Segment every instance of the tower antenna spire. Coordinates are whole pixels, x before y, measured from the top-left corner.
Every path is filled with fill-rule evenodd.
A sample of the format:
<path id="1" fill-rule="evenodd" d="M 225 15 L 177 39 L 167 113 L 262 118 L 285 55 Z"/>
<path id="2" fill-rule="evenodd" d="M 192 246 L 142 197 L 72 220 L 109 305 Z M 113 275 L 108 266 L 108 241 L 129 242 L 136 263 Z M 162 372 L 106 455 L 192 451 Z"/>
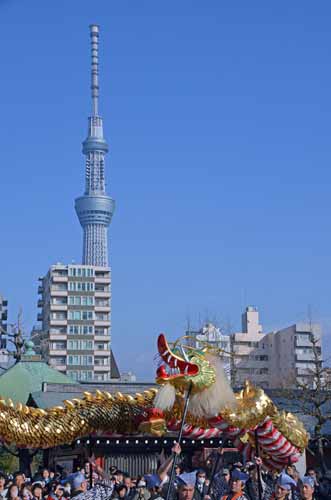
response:
<path id="1" fill-rule="evenodd" d="M 98 111 L 99 89 L 99 72 L 98 63 L 99 65 L 98 56 L 99 32 L 99 26 L 94 24 L 90 25 L 91 49 L 91 85 L 92 107 L 92 116 L 98 116 Z"/>

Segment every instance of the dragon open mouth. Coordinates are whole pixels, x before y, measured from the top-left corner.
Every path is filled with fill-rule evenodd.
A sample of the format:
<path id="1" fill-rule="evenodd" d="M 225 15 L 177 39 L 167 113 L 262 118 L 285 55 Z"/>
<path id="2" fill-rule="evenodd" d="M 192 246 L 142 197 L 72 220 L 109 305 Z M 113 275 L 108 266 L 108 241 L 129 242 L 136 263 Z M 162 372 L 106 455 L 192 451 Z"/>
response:
<path id="1" fill-rule="evenodd" d="M 199 371 L 199 367 L 195 364 L 189 362 L 180 357 L 171 350 L 168 344 L 164 334 L 160 334 L 157 341 L 158 349 L 159 353 L 162 359 L 165 363 L 160 366 L 157 370 L 157 379 L 165 381 L 172 380 L 180 377 L 187 376 L 193 376 L 197 375 Z"/>

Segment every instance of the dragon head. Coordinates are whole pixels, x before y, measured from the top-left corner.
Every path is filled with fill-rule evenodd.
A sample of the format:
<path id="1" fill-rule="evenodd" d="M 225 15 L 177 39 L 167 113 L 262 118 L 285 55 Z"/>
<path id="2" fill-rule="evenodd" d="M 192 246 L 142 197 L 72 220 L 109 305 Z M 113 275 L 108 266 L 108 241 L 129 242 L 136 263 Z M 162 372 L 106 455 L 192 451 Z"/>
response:
<path id="1" fill-rule="evenodd" d="M 169 384 L 180 390 L 186 390 L 192 383 L 192 393 L 198 392 L 211 386 L 215 381 L 216 377 L 216 373 L 214 368 L 206 358 L 206 354 L 200 350 L 194 349 L 186 345 L 175 343 L 171 349 L 164 334 L 160 334 L 157 343 L 159 356 L 163 362 L 156 371 L 156 380 L 159 385 Z"/>
<path id="2" fill-rule="evenodd" d="M 218 413 L 221 407 L 234 405 L 235 399 L 234 395 L 226 377 L 221 363 L 219 354 L 216 356 L 208 352 L 208 348 L 201 349 L 197 349 L 186 344 L 182 344 L 177 341 L 170 346 L 164 334 L 160 334 L 157 343 L 159 356 L 162 361 L 156 373 L 156 382 L 162 386 L 156 397 L 155 406 L 162 409 L 171 409 L 175 403 L 176 393 L 182 395 L 191 385 L 191 395 L 189 408 L 190 412 L 199 415 L 213 415 Z"/>

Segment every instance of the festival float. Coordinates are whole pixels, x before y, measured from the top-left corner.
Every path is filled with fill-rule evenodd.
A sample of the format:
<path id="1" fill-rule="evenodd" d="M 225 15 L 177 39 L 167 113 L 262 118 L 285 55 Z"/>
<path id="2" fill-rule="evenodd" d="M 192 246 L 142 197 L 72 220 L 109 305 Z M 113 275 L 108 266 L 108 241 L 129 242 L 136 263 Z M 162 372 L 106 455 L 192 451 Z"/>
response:
<path id="1" fill-rule="evenodd" d="M 159 389 L 152 388 L 143 392 L 130 395 L 97 391 L 93 394 L 85 392 L 83 397 L 64 401 L 62 406 L 56 406 L 45 410 L 6 400 L 0 400 L 0 437 L 3 442 L 22 448 L 45 449 L 73 443 L 89 436 L 146 436 L 164 437 L 179 432 L 179 439 L 186 438 L 198 442 L 225 437 L 231 439 L 245 461 L 251 460 L 258 451 L 265 465 L 272 469 L 280 470 L 287 464 L 297 462 L 307 446 L 309 437 L 303 425 L 293 414 L 279 410 L 261 388 L 254 387 L 247 381 L 245 387 L 238 393 L 233 392 L 223 370 L 220 352 L 207 345 L 198 350 L 179 340 L 169 344 L 164 334 L 160 334 L 157 341 L 159 365 L 156 374 L 156 379 Z"/>

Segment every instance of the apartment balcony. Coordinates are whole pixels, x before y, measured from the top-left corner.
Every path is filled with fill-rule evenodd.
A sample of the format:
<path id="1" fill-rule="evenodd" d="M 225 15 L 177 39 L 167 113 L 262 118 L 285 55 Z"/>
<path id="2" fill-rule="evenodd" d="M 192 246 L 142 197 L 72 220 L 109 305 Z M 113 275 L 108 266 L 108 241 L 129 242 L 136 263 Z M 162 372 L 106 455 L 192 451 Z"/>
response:
<path id="1" fill-rule="evenodd" d="M 109 269 L 103 268 L 100 267 L 99 269 L 95 269 L 95 276 L 96 278 L 101 277 L 106 277 L 110 278 L 110 267 Z"/>
<path id="2" fill-rule="evenodd" d="M 94 365 L 94 371 L 97 372 L 104 372 L 108 373 L 110 370 L 110 366 L 109 364 L 107 365 Z"/>
<path id="3" fill-rule="evenodd" d="M 62 297 L 67 297 L 68 293 L 68 291 L 67 290 L 57 289 L 55 287 L 51 287 L 50 292 L 51 296 Z"/>
<path id="4" fill-rule="evenodd" d="M 37 321 L 43 321 L 43 314 L 42 313 L 38 313 L 37 316 Z"/>
<path id="5" fill-rule="evenodd" d="M 96 275 L 95 279 L 95 283 L 96 285 L 99 284 L 110 285 L 110 278 L 108 277 L 97 277 Z"/>
<path id="6" fill-rule="evenodd" d="M 110 319 L 99 319 L 95 318 L 95 327 L 109 327 L 110 325 Z"/>
<path id="7" fill-rule="evenodd" d="M 107 305 L 95 305 L 95 310 L 96 314 L 97 312 L 104 313 L 109 313 L 110 311 L 110 306 L 109 304 Z"/>
<path id="8" fill-rule="evenodd" d="M 64 283 L 68 282 L 68 277 L 67 275 L 59 276 L 53 275 L 52 278 L 52 283 Z"/>
<path id="9" fill-rule="evenodd" d="M 51 303 L 50 306 L 50 310 L 53 311 L 67 311 L 68 309 L 67 304 L 57 304 Z"/>
<path id="10" fill-rule="evenodd" d="M 62 334 L 58 333 L 50 333 L 49 336 L 49 340 L 52 341 L 66 341 L 67 339 L 67 335 L 63 333 Z"/>
<path id="11" fill-rule="evenodd" d="M 308 348 L 312 348 L 312 344 L 310 341 L 308 335 L 305 339 L 301 339 L 297 337 L 295 337 L 295 347 Z"/>
<path id="12" fill-rule="evenodd" d="M 110 350 L 108 346 L 107 349 L 99 349 L 95 348 L 94 351 L 94 355 L 98 357 L 102 357 L 109 356 L 110 354 Z"/>
<path id="13" fill-rule="evenodd" d="M 66 357 L 67 355 L 67 351 L 64 349 L 58 350 L 60 349 L 50 349 L 49 352 L 49 356 L 62 356 Z"/>
<path id="14" fill-rule="evenodd" d="M 43 294 L 44 290 L 43 286 L 39 285 L 38 288 L 38 294 Z"/>
<path id="15" fill-rule="evenodd" d="M 311 373 L 308 367 L 301 367 L 303 368 L 296 367 L 296 375 L 299 376 L 306 376 L 306 377 L 310 375 L 311 377 Z"/>
<path id="16" fill-rule="evenodd" d="M 109 299 L 110 296 L 110 292 L 109 291 L 95 290 L 95 296 L 96 298 L 100 298 Z"/>
<path id="17" fill-rule="evenodd" d="M 49 323 L 50 323 L 51 326 L 67 326 L 67 319 L 63 319 L 51 318 Z"/>
<path id="18" fill-rule="evenodd" d="M 312 363 L 314 360 L 314 356 L 313 352 L 309 352 L 311 353 L 306 353 L 296 354 L 295 357 L 295 361 L 298 362 L 305 362 Z"/>
<path id="19" fill-rule="evenodd" d="M 57 334 L 66 335 L 67 333 L 67 328 L 66 326 L 64 327 L 55 327 L 49 329 L 49 333 L 52 334 Z"/>
<path id="20" fill-rule="evenodd" d="M 97 333 L 99 334 L 94 334 L 94 339 L 95 343 L 97 341 L 103 341 L 107 340 L 108 342 L 109 338 L 110 340 L 109 333 L 104 333 L 106 334 Z"/>

